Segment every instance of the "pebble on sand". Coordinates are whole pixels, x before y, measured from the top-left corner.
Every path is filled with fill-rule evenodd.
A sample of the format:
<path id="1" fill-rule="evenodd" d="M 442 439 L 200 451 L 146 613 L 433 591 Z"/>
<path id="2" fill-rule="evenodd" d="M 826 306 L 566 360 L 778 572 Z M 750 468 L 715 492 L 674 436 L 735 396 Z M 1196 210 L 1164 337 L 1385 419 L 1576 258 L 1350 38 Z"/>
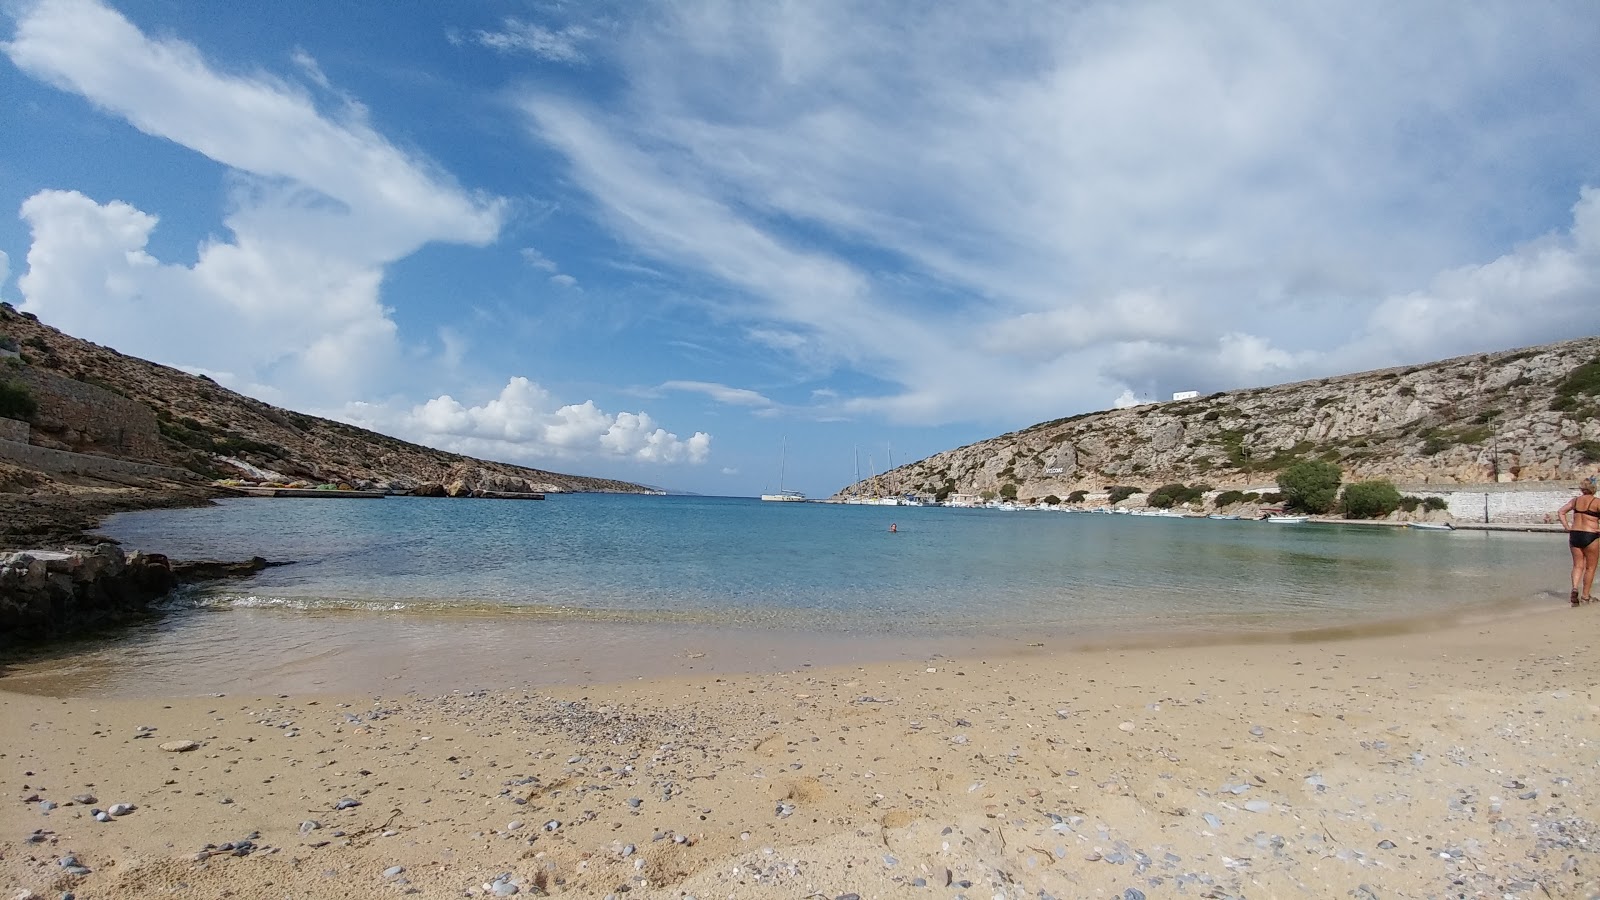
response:
<path id="1" fill-rule="evenodd" d="M 198 742 L 191 740 L 176 740 L 163 743 L 159 745 L 161 750 L 168 752 L 187 752 L 195 750 L 200 746 Z"/>

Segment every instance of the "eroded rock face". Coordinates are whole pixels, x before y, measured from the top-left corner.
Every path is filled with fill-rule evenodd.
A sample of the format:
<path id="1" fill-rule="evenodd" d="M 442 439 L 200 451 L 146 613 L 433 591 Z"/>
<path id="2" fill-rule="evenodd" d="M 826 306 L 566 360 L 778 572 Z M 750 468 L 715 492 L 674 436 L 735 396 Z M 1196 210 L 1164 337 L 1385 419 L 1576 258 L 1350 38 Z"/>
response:
<path id="1" fill-rule="evenodd" d="M 1600 469 L 1600 399 L 1573 376 L 1582 367 L 1600 365 L 1600 338 L 1586 338 L 1539 347 L 1458 358 L 1411 368 L 1397 368 L 1100 412 L 1045 423 L 933 456 L 844 489 L 841 494 L 954 493 L 983 496 L 1013 486 L 1022 502 L 1127 484 L 1147 491 L 1166 483 L 1205 483 L 1220 489 L 1273 485 L 1280 470 L 1297 459 L 1322 459 L 1339 464 L 1347 482 L 1382 479 L 1411 486 L 1576 480 Z"/>
<path id="2" fill-rule="evenodd" d="M 151 602 L 170 592 L 177 582 L 168 559 L 160 554 L 126 553 L 114 544 L 100 544 L 93 547 L 51 551 L 34 550 L 0 554 L 0 644 L 18 644 L 65 635 L 135 618 L 144 613 Z"/>

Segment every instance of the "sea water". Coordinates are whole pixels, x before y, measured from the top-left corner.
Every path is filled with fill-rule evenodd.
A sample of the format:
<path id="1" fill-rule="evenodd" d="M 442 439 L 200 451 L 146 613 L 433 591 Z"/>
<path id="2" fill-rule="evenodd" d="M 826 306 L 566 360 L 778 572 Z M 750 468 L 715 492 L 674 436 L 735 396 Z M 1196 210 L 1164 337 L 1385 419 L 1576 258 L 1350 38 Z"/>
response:
<path id="1" fill-rule="evenodd" d="M 1565 543 L 1548 534 L 1413 531 L 1401 528 L 1028 511 L 765 502 L 741 498 L 576 494 L 535 501 L 440 499 L 234 499 L 203 508 L 116 515 L 101 530 L 126 545 L 187 558 L 292 560 L 243 581 L 214 583 L 174 597 L 168 615 L 102 648 L 65 653 L 63 666 L 81 676 L 76 688 L 126 693 L 131 683 L 185 693 L 221 685 L 352 686 L 356 671 L 381 679 L 442 683 L 474 671 L 474 681 L 500 683 L 508 673 L 534 681 L 593 680 L 716 668 L 747 669 L 906 656 L 1025 640 L 1216 639 L 1439 617 L 1548 602 L 1566 563 Z"/>

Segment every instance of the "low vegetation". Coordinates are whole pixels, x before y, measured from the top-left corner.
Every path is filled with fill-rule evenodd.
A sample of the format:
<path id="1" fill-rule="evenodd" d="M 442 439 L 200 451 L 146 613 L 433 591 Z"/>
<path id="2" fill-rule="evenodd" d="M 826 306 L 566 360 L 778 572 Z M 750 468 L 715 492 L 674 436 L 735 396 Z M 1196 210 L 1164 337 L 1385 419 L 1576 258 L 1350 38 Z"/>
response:
<path id="1" fill-rule="evenodd" d="M 1135 494 L 1143 492 L 1141 488 L 1130 486 L 1110 486 L 1108 493 L 1108 502 L 1112 504 L 1117 504 Z"/>
<path id="2" fill-rule="evenodd" d="M 1161 486 L 1148 494 L 1146 501 L 1147 505 L 1154 508 L 1167 509 L 1176 506 L 1182 506 L 1202 499 L 1204 494 L 1211 489 L 1209 485 L 1197 484 L 1191 487 L 1180 483 L 1172 483 Z"/>
<path id="3" fill-rule="evenodd" d="M 1345 487 L 1341 496 L 1340 504 L 1344 517 L 1348 519 L 1373 519 L 1388 516 L 1400 507 L 1402 496 L 1396 487 L 1388 480 L 1375 480 L 1351 484 Z"/>
<path id="4" fill-rule="evenodd" d="M 25 384 L 9 381 L 0 381 L 0 417 L 28 421 L 38 412 L 38 403 Z"/>
<path id="5" fill-rule="evenodd" d="M 1342 479 L 1342 470 L 1335 464 L 1320 460 L 1303 460 L 1289 466 L 1280 473 L 1277 482 L 1287 507 L 1312 514 L 1323 514 L 1333 508 Z"/>

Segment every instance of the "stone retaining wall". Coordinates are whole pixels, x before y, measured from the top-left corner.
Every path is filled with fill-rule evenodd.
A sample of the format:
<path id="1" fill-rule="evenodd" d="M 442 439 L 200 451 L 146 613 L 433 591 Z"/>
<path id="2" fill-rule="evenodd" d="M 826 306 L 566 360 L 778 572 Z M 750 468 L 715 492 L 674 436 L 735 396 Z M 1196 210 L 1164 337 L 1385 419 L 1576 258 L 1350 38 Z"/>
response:
<path id="1" fill-rule="evenodd" d="M 0 457 L 15 461 L 31 468 L 47 472 L 99 476 L 115 474 L 185 480 L 194 480 L 200 477 L 196 473 L 183 469 L 52 449 L 0 438 Z"/>
<path id="2" fill-rule="evenodd" d="M 31 429 L 27 422 L 8 418 L 0 418 L 0 440 L 12 441 L 26 444 L 29 439 Z"/>
<path id="3" fill-rule="evenodd" d="M 1425 498 L 1433 496 L 1446 500 L 1448 514 L 1454 519 L 1471 522 L 1509 523 L 1528 524 L 1554 521 L 1554 513 L 1577 494 L 1576 488 L 1561 490 L 1532 490 L 1528 489 L 1513 491 L 1455 491 L 1419 490 L 1402 492 Z"/>
<path id="4" fill-rule="evenodd" d="M 26 385 L 40 407 L 34 417 L 35 431 L 53 437 L 74 448 L 101 451 L 138 459 L 159 460 L 165 458 L 154 411 L 141 403 L 100 387 L 29 366 L 21 366 L 10 371 L 8 377 Z"/>

